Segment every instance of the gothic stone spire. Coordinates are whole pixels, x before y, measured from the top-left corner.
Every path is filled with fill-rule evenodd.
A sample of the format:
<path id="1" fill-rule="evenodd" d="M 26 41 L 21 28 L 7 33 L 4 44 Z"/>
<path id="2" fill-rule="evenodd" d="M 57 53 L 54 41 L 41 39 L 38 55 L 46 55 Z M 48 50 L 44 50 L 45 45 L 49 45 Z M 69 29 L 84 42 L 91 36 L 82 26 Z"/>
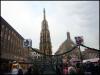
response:
<path id="1" fill-rule="evenodd" d="M 46 54 L 52 54 L 52 48 L 51 44 L 50 33 L 48 27 L 48 23 L 45 17 L 45 8 L 43 12 L 44 14 L 44 18 L 42 22 L 42 29 L 40 35 L 40 51 Z"/>

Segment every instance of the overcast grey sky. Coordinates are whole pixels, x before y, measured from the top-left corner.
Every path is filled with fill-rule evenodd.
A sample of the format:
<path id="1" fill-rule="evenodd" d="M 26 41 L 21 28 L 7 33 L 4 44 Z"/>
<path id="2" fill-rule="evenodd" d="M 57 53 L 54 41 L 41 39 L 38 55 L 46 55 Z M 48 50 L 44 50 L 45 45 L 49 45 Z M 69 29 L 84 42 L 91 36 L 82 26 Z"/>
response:
<path id="1" fill-rule="evenodd" d="M 53 53 L 56 52 L 56 51 L 62 43 L 64 41 L 68 38 L 67 37 L 66 33 L 69 32 L 70 32 L 72 40 L 75 41 L 74 37 L 77 36 L 83 36 L 84 40 L 84 44 L 90 47 L 94 48 L 99 49 L 99 1 L 1 1 L 1 16 L 16 30 L 26 39 L 32 39 L 32 47 L 37 48 L 39 49 L 40 35 L 41 27 L 41 23 L 43 19 L 43 8 L 45 8 L 46 12 L 46 18 L 48 22 L 50 33 L 51 38 L 52 46 Z"/>

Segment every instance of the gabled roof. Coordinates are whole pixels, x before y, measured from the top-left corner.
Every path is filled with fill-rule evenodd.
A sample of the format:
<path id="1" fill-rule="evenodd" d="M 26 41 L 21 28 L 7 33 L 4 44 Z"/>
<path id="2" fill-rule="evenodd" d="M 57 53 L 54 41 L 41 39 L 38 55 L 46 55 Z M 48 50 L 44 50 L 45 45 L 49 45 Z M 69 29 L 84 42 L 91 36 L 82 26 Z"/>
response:
<path id="1" fill-rule="evenodd" d="M 63 53 L 64 52 L 68 51 L 75 46 L 75 43 L 71 40 L 65 40 L 60 46 L 56 53 L 55 54 Z"/>
<path id="2" fill-rule="evenodd" d="M 54 54 L 58 54 L 69 51 L 71 49 L 75 46 L 75 43 L 71 40 L 70 35 L 69 31 L 68 33 L 67 31 L 67 38 L 59 47 L 56 53 Z"/>

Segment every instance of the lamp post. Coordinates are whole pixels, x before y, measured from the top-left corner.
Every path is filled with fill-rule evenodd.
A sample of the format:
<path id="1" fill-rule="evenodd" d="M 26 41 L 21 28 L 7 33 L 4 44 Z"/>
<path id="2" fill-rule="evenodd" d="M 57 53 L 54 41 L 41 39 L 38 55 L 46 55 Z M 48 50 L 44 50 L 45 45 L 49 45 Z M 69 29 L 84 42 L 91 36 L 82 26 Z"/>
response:
<path id="1" fill-rule="evenodd" d="M 81 62 L 83 62 L 83 59 L 82 54 L 80 48 L 80 44 L 84 43 L 83 42 L 83 38 L 80 36 L 76 37 L 75 38 L 77 46 L 78 45 L 80 56 Z"/>
<path id="2" fill-rule="evenodd" d="M 79 46 L 79 50 L 81 62 L 83 62 L 83 60 L 82 53 L 80 49 L 80 44 Z"/>

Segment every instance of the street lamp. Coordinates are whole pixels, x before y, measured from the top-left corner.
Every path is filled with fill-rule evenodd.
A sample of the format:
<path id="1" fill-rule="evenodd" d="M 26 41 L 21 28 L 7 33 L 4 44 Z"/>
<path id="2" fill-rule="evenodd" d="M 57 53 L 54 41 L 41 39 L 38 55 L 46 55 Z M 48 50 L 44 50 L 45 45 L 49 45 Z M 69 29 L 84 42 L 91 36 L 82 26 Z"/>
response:
<path id="1" fill-rule="evenodd" d="M 76 43 L 78 45 L 79 49 L 80 57 L 82 63 L 83 61 L 82 54 L 80 48 L 80 44 L 84 43 L 83 42 L 83 37 L 81 36 L 77 36 L 79 37 L 75 37 Z"/>

